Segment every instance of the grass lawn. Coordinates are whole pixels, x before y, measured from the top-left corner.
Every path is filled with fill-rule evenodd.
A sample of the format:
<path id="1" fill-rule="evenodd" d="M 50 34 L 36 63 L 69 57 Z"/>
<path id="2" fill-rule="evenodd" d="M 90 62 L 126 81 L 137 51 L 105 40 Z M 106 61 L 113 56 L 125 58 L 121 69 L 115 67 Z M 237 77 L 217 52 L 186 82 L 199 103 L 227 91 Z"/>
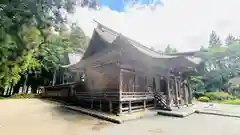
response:
<path id="1" fill-rule="evenodd" d="M 9 97 L 4 97 L 0 96 L 0 100 L 7 99 L 16 99 L 29 98 L 33 98 L 36 96 L 33 94 L 17 94 L 13 95 Z"/>
<path id="2" fill-rule="evenodd" d="M 226 104 L 240 105 L 240 99 L 236 99 L 234 100 L 229 100 L 219 101 L 219 103 Z"/>

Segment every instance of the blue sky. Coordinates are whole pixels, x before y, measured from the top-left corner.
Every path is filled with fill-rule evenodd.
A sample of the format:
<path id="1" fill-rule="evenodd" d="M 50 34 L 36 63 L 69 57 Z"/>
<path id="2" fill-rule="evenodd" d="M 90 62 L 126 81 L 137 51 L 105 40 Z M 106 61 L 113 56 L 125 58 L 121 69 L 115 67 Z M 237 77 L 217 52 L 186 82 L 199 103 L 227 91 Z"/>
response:
<path id="1" fill-rule="evenodd" d="M 240 18 L 236 17 L 236 13 L 240 13 L 240 0 L 164 0 L 160 0 L 161 4 L 155 3 L 149 7 L 141 6 L 143 7 L 129 6 L 124 4 L 124 0 L 98 0 L 101 7 L 102 6 L 109 6 L 112 10 L 105 8 L 101 8 L 98 10 L 89 10 L 86 8 L 77 8 L 76 12 L 73 16 L 73 20 L 77 21 L 79 25 L 90 38 L 96 25 L 93 20 L 94 18 L 103 24 L 116 31 L 149 47 L 153 47 L 160 50 L 165 48 L 169 44 L 181 51 L 189 51 L 198 50 L 202 45 L 207 46 L 209 35 L 213 29 L 220 37 L 223 42 L 229 33 L 235 36 L 240 36 Z M 145 4 L 151 3 L 151 1 L 138 0 L 138 2 Z M 122 12 L 125 6 L 127 10 Z M 126 0 L 130 2 L 134 0 Z"/>
<path id="2" fill-rule="evenodd" d="M 125 3 L 127 3 L 123 1 L 137 2 L 141 4 L 153 4 L 154 2 L 158 2 L 161 0 L 98 0 L 99 5 L 102 6 L 106 6 L 113 10 L 121 12 L 122 11 L 124 11 Z"/>

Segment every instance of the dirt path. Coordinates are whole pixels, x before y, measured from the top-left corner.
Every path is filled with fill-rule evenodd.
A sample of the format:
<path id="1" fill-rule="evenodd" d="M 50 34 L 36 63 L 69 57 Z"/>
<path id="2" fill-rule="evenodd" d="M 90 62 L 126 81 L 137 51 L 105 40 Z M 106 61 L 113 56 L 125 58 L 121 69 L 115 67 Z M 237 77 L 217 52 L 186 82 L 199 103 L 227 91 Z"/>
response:
<path id="1" fill-rule="evenodd" d="M 71 111 L 69 111 L 56 105 L 45 102 L 35 99 L 13 99 L 11 100 L 4 100 L 0 101 L 0 105 L 1 109 L 0 114 L 0 134 L 3 135 L 76 135 L 76 133 L 82 133 L 86 134 L 90 131 L 97 130 L 101 128 L 100 124 L 104 124 L 104 126 L 111 125 L 111 123 L 104 122 L 94 118 Z"/>
<path id="2" fill-rule="evenodd" d="M 59 105 L 53 104 L 36 99 L 13 99 L 9 100 L 0 100 L 0 135 L 240 135 L 240 129 L 239 131 L 240 122 L 240 118 L 234 118 L 217 116 L 196 114 L 185 118 L 175 118 L 159 116 L 154 116 L 138 120 L 127 122 L 119 125 L 99 120 L 94 118 L 61 108 Z"/>

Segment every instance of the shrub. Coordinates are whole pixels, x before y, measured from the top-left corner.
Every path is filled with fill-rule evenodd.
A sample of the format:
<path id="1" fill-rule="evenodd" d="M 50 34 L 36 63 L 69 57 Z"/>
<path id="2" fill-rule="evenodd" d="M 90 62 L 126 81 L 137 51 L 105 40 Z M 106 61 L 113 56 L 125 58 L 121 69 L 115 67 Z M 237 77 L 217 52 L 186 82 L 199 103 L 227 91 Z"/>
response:
<path id="1" fill-rule="evenodd" d="M 211 100 L 224 100 L 233 99 L 235 98 L 231 95 L 225 92 L 208 92 L 204 94 Z"/>
<path id="2" fill-rule="evenodd" d="M 225 100 L 219 103 L 227 104 L 240 105 L 240 99 L 235 99 L 233 100 Z"/>
<path id="3" fill-rule="evenodd" d="M 203 102 L 209 102 L 210 100 L 208 97 L 204 96 L 201 97 L 200 98 L 199 96 L 198 101 Z"/>
<path id="4" fill-rule="evenodd" d="M 193 92 L 193 97 L 197 99 L 201 97 L 205 96 L 204 92 Z"/>
<path id="5" fill-rule="evenodd" d="M 30 93 L 28 94 L 21 93 L 19 94 L 15 94 L 12 96 L 10 97 L 15 98 L 33 98 L 34 96 L 34 95 Z"/>

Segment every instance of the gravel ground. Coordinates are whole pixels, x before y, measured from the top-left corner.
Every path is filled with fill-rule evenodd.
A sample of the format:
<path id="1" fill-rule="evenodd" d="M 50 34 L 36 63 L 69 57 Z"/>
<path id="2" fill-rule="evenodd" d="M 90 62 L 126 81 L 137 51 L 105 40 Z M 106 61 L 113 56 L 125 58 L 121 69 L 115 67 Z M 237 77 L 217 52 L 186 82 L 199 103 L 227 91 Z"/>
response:
<path id="1" fill-rule="evenodd" d="M 36 99 L 10 99 L 8 100 L 1 100 L 0 103 L 1 110 L 0 111 L 0 135 L 240 135 L 240 129 L 239 131 L 240 122 L 240 118 L 235 118 L 218 116 L 195 114 L 191 116 L 184 118 L 177 118 L 158 116 L 153 116 L 138 120 L 131 121 L 120 125 L 107 122 L 96 119 L 89 116 L 83 115 L 73 111 L 69 111 L 55 104 L 50 103 Z"/>

